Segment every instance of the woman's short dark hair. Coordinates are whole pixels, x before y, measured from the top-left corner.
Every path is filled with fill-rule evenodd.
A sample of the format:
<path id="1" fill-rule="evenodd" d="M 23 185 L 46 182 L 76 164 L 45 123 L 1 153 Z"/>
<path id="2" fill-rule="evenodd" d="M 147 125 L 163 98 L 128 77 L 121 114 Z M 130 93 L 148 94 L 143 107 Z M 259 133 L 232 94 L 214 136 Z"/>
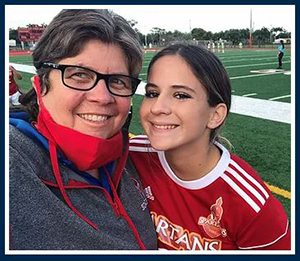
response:
<path id="1" fill-rule="evenodd" d="M 111 11 L 103 9 L 67 9 L 60 12 L 51 22 L 47 27 L 38 42 L 33 52 L 33 63 L 37 70 L 37 74 L 40 78 L 41 90 L 43 93 L 47 93 L 50 87 L 49 80 L 49 74 L 51 69 L 41 67 L 42 63 L 47 62 L 56 63 L 63 59 L 76 56 L 81 52 L 87 42 L 91 40 L 99 40 L 106 44 L 117 44 L 122 50 L 126 59 L 127 64 L 130 75 L 137 78 L 142 67 L 142 51 L 139 39 L 136 33 L 125 19 Z M 21 103 L 26 106 L 29 113 L 32 119 L 36 121 L 38 108 L 34 89 L 32 89 L 20 99 Z"/>
<path id="2" fill-rule="evenodd" d="M 192 71 L 195 76 L 204 87 L 206 91 L 208 99 L 208 104 L 212 107 L 214 107 L 220 103 L 224 103 L 227 107 L 228 113 L 231 105 L 231 87 L 229 77 L 224 67 L 218 58 L 211 52 L 200 46 L 185 44 L 175 44 L 167 47 L 162 50 L 153 57 L 149 65 L 148 70 L 148 78 L 152 67 L 158 59 L 164 56 L 169 55 L 179 55 L 190 67 Z M 221 125 L 213 130 L 212 131 L 210 137 L 210 141 L 219 141 L 219 137 L 218 135 Z"/>

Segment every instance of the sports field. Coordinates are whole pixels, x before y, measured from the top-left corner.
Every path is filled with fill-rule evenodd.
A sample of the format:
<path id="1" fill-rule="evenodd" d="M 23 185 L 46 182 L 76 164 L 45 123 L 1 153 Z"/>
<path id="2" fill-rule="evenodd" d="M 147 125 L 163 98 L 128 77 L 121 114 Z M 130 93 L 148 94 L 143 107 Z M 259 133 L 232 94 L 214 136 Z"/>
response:
<path id="1" fill-rule="evenodd" d="M 291 64 L 290 50 L 287 50 L 283 59 L 283 67 L 284 71 L 275 71 L 278 65 L 276 54 L 277 54 L 277 49 L 267 50 L 239 50 L 241 49 L 229 50 L 225 49 L 225 53 L 216 51 L 215 54 L 220 58 L 227 70 L 231 80 L 232 88 L 232 94 L 244 103 L 247 103 L 250 110 L 266 112 L 266 117 L 253 114 L 248 114 L 238 108 L 240 105 L 235 106 L 235 113 L 231 113 L 222 131 L 222 135 L 232 143 L 234 152 L 254 167 L 263 179 L 269 186 L 274 194 L 283 204 L 289 216 L 291 215 L 291 122 L 289 117 L 289 122 L 278 119 L 270 120 L 267 116 L 268 112 L 275 115 L 280 115 L 282 108 L 290 108 L 291 98 L 291 75 L 286 72 L 290 70 Z M 142 95 L 136 94 L 133 98 L 133 116 L 130 131 L 134 134 L 139 134 L 143 133 L 140 123 L 138 115 L 139 106 L 143 99 Z M 32 65 L 32 58 L 28 56 L 10 56 L 10 63 L 14 63 Z M 140 78 L 145 82 L 147 67 L 150 61 L 155 52 L 146 52 L 144 56 L 144 63 Z M 30 88 L 30 80 L 31 74 L 23 72 L 23 80 L 18 82 L 24 92 Z M 268 70 L 269 69 L 274 71 L 271 73 L 251 73 L 250 71 Z M 266 107 L 260 107 L 256 101 L 258 101 Z"/>

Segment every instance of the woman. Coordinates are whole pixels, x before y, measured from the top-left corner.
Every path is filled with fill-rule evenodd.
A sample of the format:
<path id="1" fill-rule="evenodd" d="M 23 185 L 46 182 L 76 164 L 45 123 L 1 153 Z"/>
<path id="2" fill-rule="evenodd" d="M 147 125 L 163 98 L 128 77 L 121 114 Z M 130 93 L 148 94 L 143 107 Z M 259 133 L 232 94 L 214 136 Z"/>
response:
<path id="1" fill-rule="evenodd" d="M 278 51 L 277 55 L 278 59 L 278 63 L 279 65 L 277 69 L 282 69 L 282 61 L 284 54 L 285 49 L 283 40 L 280 40 L 280 42 L 278 46 Z"/>
<path id="2" fill-rule="evenodd" d="M 22 97 L 21 102 L 24 106 L 13 112 L 10 121 L 10 249 L 52 250 L 157 249 L 157 243 L 154 229 L 147 207 L 147 202 L 140 188 L 140 181 L 135 171 L 130 164 L 126 164 L 128 152 L 128 132 L 122 128 L 130 109 L 131 99 L 140 81 L 137 77 L 142 65 L 142 54 L 136 33 L 122 17 L 106 10 L 63 10 L 51 22 L 40 39 L 33 53 L 33 60 L 38 73 L 33 80 L 34 89 Z"/>
<path id="3" fill-rule="evenodd" d="M 142 179 L 152 217 L 155 224 L 160 248 L 168 249 L 207 250 L 262 249 L 290 249 L 290 234 L 287 217 L 281 204 L 273 196 L 261 179 L 247 163 L 235 155 L 231 154 L 220 142 L 219 131 L 229 112 L 231 101 L 231 88 L 226 71 L 216 56 L 207 50 L 198 46 L 177 44 L 164 49 L 155 56 L 149 64 L 145 98 L 140 107 L 141 121 L 147 136 L 138 136 L 130 141 L 130 155 Z"/>

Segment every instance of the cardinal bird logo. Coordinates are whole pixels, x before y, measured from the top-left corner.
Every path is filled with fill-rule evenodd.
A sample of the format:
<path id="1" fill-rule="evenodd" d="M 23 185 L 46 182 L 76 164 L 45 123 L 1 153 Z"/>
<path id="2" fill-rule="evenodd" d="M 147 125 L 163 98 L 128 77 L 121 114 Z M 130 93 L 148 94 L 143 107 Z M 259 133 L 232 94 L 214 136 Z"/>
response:
<path id="1" fill-rule="evenodd" d="M 224 238 L 225 237 L 227 236 L 226 229 L 222 228 L 221 229 L 220 222 L 223 214 L 223 210 L 222 206 L 223 202 L 222 197 L 221 197 L 217 199 L 215 204 L 213 204 L 210 208 L 211 213 L 207 218 L 205 217 L 200 216 L 200 217 L 198 221 L 198 225 L 202 225 L 205 232 L 212 238 L 216 238 L 220 236 L 221 234 Z"/>

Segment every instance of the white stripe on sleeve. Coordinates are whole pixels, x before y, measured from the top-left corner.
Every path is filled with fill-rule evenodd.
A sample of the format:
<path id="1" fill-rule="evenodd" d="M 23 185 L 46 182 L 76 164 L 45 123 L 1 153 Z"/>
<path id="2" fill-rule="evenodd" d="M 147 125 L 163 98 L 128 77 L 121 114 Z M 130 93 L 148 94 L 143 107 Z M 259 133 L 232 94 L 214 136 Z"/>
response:
<path id="1" fill-rule="evenodd" d="M 233 169 L 229 167 L 228 166 L 227 171 L 231 174 L 247 189 L 260 201 L 262 205 L 264 205 L 266 201 L 265 200 L 258 191 L 254 188 L 239 174 Z"/>
<path id="2" fill-rule="evenodd" d="M 269 198 L 269 194 L 267 192 L 260 183 L 256 180 L 243 169 L 238 165 L 235 161 L 231 160 L 230 163 L 231 164 L 240 172 L 249 180 L 256 186 L 258 187 L 265 196 L 267 198 Z"/>
<path id="3" fill-rule="evenodd" d="M 260 211 L 260 207 L 242 190 L 236 183 L 225 174 L 221 175 L 221 176 L 225 182 L 227 182 L 242 198 L 258 213 Z"/>

